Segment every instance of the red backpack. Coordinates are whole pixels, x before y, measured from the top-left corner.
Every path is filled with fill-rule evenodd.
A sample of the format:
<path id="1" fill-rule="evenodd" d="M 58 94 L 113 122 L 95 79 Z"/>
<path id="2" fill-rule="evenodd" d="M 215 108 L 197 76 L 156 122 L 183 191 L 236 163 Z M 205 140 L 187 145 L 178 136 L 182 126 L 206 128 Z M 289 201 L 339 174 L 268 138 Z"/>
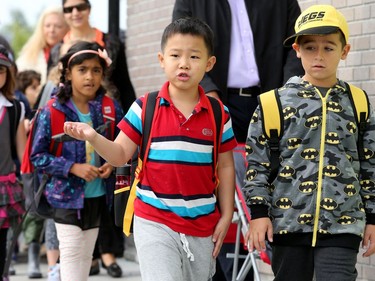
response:
<path id="1" fill-rule="evenodd" d="M 34 136 L 35 136 L 36 126 L 38 111 L 33 121 L 26 145 L 22 163 L 21 166 L 21 174 L 24 188 L 26 212 L 45 218 L 51 218 L 53 210 L 44 195 L 44 188 L 50 175 L 44 173 L 41 180 L 39 180 L 37 172 L 30 159 L 30 158 Z M 62 152 L 62 143 L 69 140 L 70 137 L 64 134 L 63 128 L 65 120 L 65 114 L 61 111 L 56 109 L 54 104 L 57 102 L 53 99 L 48 101 L 47 105 L 50 109 L 51 127 L 51 134 L 50 153 L 57 156 L 61 156 Z M 102 105 L 102 111 L 104 122 L 104 124 L 95 130 L 109 130 L 109 134 L 113 140 L 114 136 L 115 126 L 115 116 L 116 114 L 113 100 L 107 96 L 103 96 Z"/>

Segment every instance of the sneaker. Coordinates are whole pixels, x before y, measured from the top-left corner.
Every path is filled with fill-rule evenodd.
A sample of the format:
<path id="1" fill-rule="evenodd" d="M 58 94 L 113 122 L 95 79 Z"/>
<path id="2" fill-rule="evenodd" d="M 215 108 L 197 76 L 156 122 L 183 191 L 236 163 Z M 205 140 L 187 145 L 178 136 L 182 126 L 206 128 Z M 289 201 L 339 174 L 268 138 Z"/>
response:
<path id="1" fill-rule="evenodd" d="M 57 262 L 57 264 L 51 267 L 49 267 L 48 275 L 48 279 L 46 280 L 51 281 L 60 281 L 60 266 Z"/>
<path id="2" fill-rule="evenodd" d="M 9 267 L 9 275 L 11 276 L 16 275 L 16 271 L 14 265 L 14 261 L 12 260 Z"/>

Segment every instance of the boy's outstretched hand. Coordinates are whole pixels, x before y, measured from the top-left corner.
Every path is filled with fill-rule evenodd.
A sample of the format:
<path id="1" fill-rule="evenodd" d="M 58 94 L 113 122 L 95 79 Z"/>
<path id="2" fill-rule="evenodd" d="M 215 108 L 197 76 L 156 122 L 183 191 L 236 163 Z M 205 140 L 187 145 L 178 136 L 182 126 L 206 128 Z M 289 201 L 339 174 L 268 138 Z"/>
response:
<path id="1" fill-rule="evenodd" d="M 259 218 L 252 220 L 250 220 L 250 224 L 249 229 L 246 234 L 245 237 L 245 244 L 247 245 L 250 252 L 254 251 L 254 247 L 257 251 L 261 252 L 266 250 L 266 234 L 267 236 L 268 241 L 272 242 L 273 236 L 273 229 L 271 220 L 267 217 L 263 217 L 265 218 Z"/>
<path id="2" fill-rule="evenodd" d="M 79 122 L 65 122 L 64 125 L 64 133 L 70 136 L 79 140 L 86 141 L 91 141 L 96 137 L 97 133 L 92 127 L 85 123 Z"/>

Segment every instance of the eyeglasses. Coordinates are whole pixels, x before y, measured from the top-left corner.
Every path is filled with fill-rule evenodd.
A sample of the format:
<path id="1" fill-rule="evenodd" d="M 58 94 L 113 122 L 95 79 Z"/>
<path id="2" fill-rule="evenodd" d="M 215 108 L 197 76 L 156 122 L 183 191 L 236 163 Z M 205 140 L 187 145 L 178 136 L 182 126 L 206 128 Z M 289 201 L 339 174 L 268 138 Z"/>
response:
<path id="1" fill-rule="evenodd" d="M 0 69 L 0 74 L 3 74 L 7 72 L 7 67 L 6 66 L 2 66 L 1 64 Z"/>
<path id="2" fill-rule="evenodd" d="M 63 12 L 66 13 L 72 13 L 73 9 L 76 8 L 77 10 L 77 11 L 81 12 L 86 10 L 90 8 L 90 4 L 88 3 L 82 3 L 74 6 L 64 7 L 63 8 Z"/>

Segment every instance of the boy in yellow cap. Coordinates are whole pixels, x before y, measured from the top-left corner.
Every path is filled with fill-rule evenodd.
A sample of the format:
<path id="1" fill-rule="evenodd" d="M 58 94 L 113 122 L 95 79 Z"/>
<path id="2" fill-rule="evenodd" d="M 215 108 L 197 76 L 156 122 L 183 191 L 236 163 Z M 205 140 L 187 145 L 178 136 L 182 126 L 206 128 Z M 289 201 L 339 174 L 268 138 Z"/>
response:
<path id="1" fill-rule="evenodd" d="M 369 104 L 369 116 L 363 130 L 363 143 L 358 142 L 359 129 L 355 117 L 355 109 L 351 100 L 349 85 L 337 78 L 336 73 L 340 60 L 345 60 L 350 49 L 348 26 L 344 16 L 330 5 L 315 5 L 302 12 L 295 25 L 295 34 L 285 40 L 284 45 L 292 45 L 305 70 L 304 77 L 293 77 L 281 88 L 276 91 L 278 101 L 282 109 L 282 135 L 279 140 L 280 163 L 274 180 L 270 179 L 271 143 L 264 138 L 264 110 L 261 105 L 256 110 L 249 128 L 246 146 L 248 167 L 244 191 L 252 216 L 250 227 L 245 239 L 250 251 L 265 249 L 265 240 L 271 241 L 273 249 L 272 267 L 276 280 L 299 281 L 311 281 L 315 277 L 317 281 L 327 280 L 331 281 L 356 280 L 357 272 L 355 267 L 360 242 L 365 250 L 363 256 L 367 257 L 375 253 L 375 114 Z M 364 148 L 364 154 L 360 153 L 362 143 Z"/>

